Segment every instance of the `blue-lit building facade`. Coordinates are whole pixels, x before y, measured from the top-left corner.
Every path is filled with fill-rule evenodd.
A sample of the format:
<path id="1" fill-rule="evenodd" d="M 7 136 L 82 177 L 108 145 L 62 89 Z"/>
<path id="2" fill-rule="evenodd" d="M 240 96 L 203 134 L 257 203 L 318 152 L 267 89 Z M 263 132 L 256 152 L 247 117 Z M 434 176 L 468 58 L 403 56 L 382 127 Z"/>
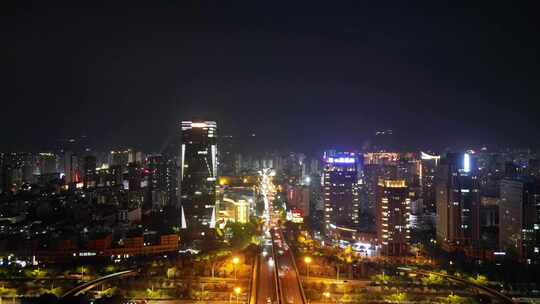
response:
<path id="1" fill-rule="evenodd" d="M 326 228 L 336 228 L 347 229 L 353 231 L 359 226 L 359 202 L 358 179 L 358 155 L 353 152 L 339 152 L 331 150 L 324 153 L 323 160 L 324 168 L 321 182 L 324 201 L 324 219 Z"/>

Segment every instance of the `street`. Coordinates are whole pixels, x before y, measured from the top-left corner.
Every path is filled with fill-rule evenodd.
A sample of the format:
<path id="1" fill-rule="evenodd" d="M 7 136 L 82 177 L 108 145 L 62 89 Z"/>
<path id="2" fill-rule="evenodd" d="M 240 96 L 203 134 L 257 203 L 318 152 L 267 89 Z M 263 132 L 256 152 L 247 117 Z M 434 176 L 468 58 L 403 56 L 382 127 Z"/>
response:
<path id="1" fill-rule="evenodd" d="M 272 246 L 264 245 L 262 251 L 267 253 L 261 255 L 259 266 L 257 292 L 257 298 L 256 303 L 261 304 L 267 304 L 269 299 L 273 304 L 276 300 L 276 289 L 275 282 L 276 284 L 275 271 L 274 269 L 275 265 L 272 255 Z"/>
<path id="2" fill-rule="evenodd" d="M 272 208 L 274 197 L 272 179 L 272 172 L 269 170 L 262 171 L 261 188 L 264 200 L 265 210 L 264 216 L 266 221 L 265 225 L 264 242 L 262 251 L 263 259 L 261 259 L 258 286 L 257 303 L 269 303 L 269 298 L 272 303 L 276 303 L 276 291 L 277 291 L 275 275 L 277 269 L 279 274 L 278 283 L 281 290 L 279 294 L 280 300 L 278 303 L 304 303 L 299 278 L 289 246 L 285 242 L 281 229 L 277 223 Z"/>

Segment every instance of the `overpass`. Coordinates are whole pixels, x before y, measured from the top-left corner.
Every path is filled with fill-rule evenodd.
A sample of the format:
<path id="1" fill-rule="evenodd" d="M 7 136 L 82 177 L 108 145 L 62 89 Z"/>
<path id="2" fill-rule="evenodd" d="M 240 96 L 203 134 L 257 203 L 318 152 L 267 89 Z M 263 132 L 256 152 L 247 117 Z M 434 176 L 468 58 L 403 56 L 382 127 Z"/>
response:
<path id="1" fill-rule="evenodd" d="M 101 277 L 84 283 L 77 286 L 66 292 L 62 297 L 63 298 L 71 296 L 77 296 L 82 294 L 92 289 L 101 284 L 117 279 L 131 276 L 135 276 L 139 274 L 136 270 L 126 270 L 107 275 Z"/>
<path id="2" fill-rule="evenodd" d="M 423 275 L 436 275 L 447 279 L 453 281 L 464 284 L 465 285 L 480 290 L 493 297 L 499 300 L 503 303 L 512 304 L 516 304 L 513 300 L 505 295 L 491 288 L 472 282 L 466 280 L 458 277 L 446 274 L 438 273 L 436 272 L 423 270 L 406 267 L 398 267 L 398 269 L 408 272 Z"/>

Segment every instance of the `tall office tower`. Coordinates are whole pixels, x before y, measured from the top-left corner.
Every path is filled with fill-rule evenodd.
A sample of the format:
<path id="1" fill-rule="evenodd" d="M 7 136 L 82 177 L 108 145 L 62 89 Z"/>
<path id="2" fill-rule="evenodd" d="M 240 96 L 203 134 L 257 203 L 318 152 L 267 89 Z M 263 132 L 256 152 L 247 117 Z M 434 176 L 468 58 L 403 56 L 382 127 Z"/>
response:
<path id="1" fill-rule="evenodd" d="M 475 246 L 479 239 L 480 221 L 479 217 L 480 203 L 480 195 L 477 174 L 472 157 L 469 153 L 462 154 L 448 153 L 446 158 L 442 159 L 438 169 L 435 182 L 436 186 L 437 226 L 437 236 L 445 250 L 453 250 L 465 246 Z"/>
<path id="2" fill-rule="evenodd" d="M 533 176 L 537 178 L 540 178 L 540 159 L 530 159 L 528 163 L 526 172 L 527 170 L 528 175 Z"/>
<path id="3" fill-rule="evenodd" d="M 81 179 L 79 167 L 79 160 L 78 156 L 71 151 L 64 151 L 64 157 L 63 161 L 64 165 L 64 174 L 65 182 L 67 185 L 71 184 L 75 184 L 80 183 Z"/>
<path id="4" fill-rule="evenodd" d="M 397 179 L 393 180 L 385 179 L 380 179 L 377 188 L 377 233 L 379 241 L 382 246 L 382 252 L 387 255 L 394 255 L 398 256 L 407 254 L 410 236 L 410 215 L 411 201 L 409 197 L 409 188 L 404 179 Z"/>
<path id="5" fill-rule="evenodd" d="M 39 170 L 39 174 L 42 175 L 57 173 L 58 173 L 58 159 L 56 154 L 52 153 L 47 153 L 43 152 L 45 153 L 39 153 L 38 156 L 38 163 L 37 163 Z"/>
<path id="6" fill-rule="evenodd" d="M 127 170 L 127 166 L 129 163 L 134 161 L 133 151 L 130 149 L 119 150 L 121 149 L 117 150 L 114 150 L 110 151 L 109 160 L 109 166 L 120 166 L 123 173 Z"/>
<path id="7" fill-rule="evenodd" d="M 152 207 L 155 209 L 161 209 L 166 205 L 170 203 L 168 183 L 168 164 L 164 157 L 160 154 L 155 154 L 147 157 L 147 164 L 149 173 L 148 178 L 148 189 L 150 192 L 152 203 Z"/>
<path id="8" fill-rule="evenodd" d="M 88 155 L 84 157 L 83 166 L 83 179 L 84 187 L 87 188 L 91 188 L 96 187 L 97 181 L 97 171 L 96 173 L 97 165 L 97 160 L 95 156 L 91 155 Z"/>
<path id="9" fill-rule="evenodd" d="M 179 184 L 182 228 L 190 229 L 200 227 L 215 228 L 215 205 L 216 195 L 215 191 L 217 176 L 217 127 L 216 122 L 212 121 L 197 122 L 187 121 L 181 122 L 181 139 Z"/>
<path id="10" fill-rule="evenodd" d="M 499 222 L 499 245 L 500 249 L 517 254 L 517 257 L 528 262 L 540 263 L 540 185 L 539 181 L 531 178 L 521 178 L 519 179 L 503 179 L 500 183 Z"/>
<path id="11" fill-rule="evenodd" d="M 337 152 L 332 150 L 325 152 L 323 157 L 324 167 L 322 179 L 324 203 L 324 217 L 326 228 L 331 227 L 340 227 L 350 229 L 356 229 L 359 225 L 358 177 L 357 174 L 357 155 L 353 152 Z"/>
<path id="12" fill-rule="evenodd" d="M 421 197 L 423 201 L 423 205 L 425 209 L 425 211 L 432 214 L 436 214 L 436 196 L 435 185 L 434 183 L 438 165 L 440 161 L 440 156 L 436 155 L 431 155 L 421 151 L 421 172 L 420 180 L 421 188 Z"/>
<path id="13" fill-rule="evenodd" d="M 127 166 L 127 173 L 124 174 L 124 183 L 127 181 L 127 189 L 131 191 L 133 191 L 140 190 L 141 186 L 144 176 L 144 171 L 140 164 L 135 162 L 130 162 Z M 126 184 L 124 184 L 124 189 L 125 187 Z"/>
<path id="14" fill-rule="evenodd" d="M 236 149 L 237 147 L 236 138 L 231 135 L 219 136 L 219 145 L 220 149 L 219 150 L 218 160 L 219 165 L 218 168 L 220 176 L 230 176 L 234 175 Z"/>
<path id="15" fill-rule="evenodd" d="M 479 244 L 480 248 L 484 248 L 488 250 L 496 250 L 500 247 L 498 246 L 499 226 L 499 217 L 500 197 L 496 196 L 482 195 L 480 198 L 480 239 Z"/>
<path id="16" fill-rule="evenodd" d="M 376 197 L 376 193 L 379 179 L 393 179 L 397 178 L 397 166 L 399 159 L 399 153 L 384 153 L 366 153 L 363 157 L 364 161 L 363 168 L 363 184 L 362 188 L 367 199 L 366 206 L 362 206 L 362 209 L 366 211 L 369 216 L 376 217 L 376 208 L 377 204 Z"/>

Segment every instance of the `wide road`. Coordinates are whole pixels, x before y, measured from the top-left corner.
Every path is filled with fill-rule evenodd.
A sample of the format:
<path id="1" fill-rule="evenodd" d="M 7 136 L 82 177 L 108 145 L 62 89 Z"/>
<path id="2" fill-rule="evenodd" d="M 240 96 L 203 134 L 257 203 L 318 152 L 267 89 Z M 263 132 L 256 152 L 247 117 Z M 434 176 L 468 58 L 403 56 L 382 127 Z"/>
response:
<path id="1" fill-rule="evenodd" d="M 280 227 L 274 230 L 274 247 L 277 253 L 277 263 L 280 272 L 279 281 L 282 292 L 283 303 L 290 304 L 304 304 L 304 297 L 303 297 L 299 275 L 294 264 L 294 259 L 292 253 L 284 239 Z"/>
<path id="2" fill-rule="evenodd" d="M 273 258 L 272 245 L 263 245 L 260 260 L 258 272 L 257 287 L 257 295 L 256 304 L 262 304 L 273 303 L 277 303 L 277 293 L 276 284 L 277 282 L 275 274 L 275 264 Z"/>
<path id="3" fill-rule="evenodd" d="M 257 303 L 270 303 L 289 304 L 304 304 L 304 299 L 297 270 L 294 264 L 294 259 L 290 250 L 283 237 L 283 234 L 277 220 L 272 207 L 275 193 L 275 188 L 272 181 L 273 173 L 270 169 L 266 169 L 262 171 L 261 185 L 260 188 L 263 196 L 265 208 L 264 216 L 265 220 L 265 224 L 262 251 L 265 252 L 260 264 L 260 270 L 257 291 Z M 279 272 L 279 277 L 276 279 L 276 272 Z"/>

